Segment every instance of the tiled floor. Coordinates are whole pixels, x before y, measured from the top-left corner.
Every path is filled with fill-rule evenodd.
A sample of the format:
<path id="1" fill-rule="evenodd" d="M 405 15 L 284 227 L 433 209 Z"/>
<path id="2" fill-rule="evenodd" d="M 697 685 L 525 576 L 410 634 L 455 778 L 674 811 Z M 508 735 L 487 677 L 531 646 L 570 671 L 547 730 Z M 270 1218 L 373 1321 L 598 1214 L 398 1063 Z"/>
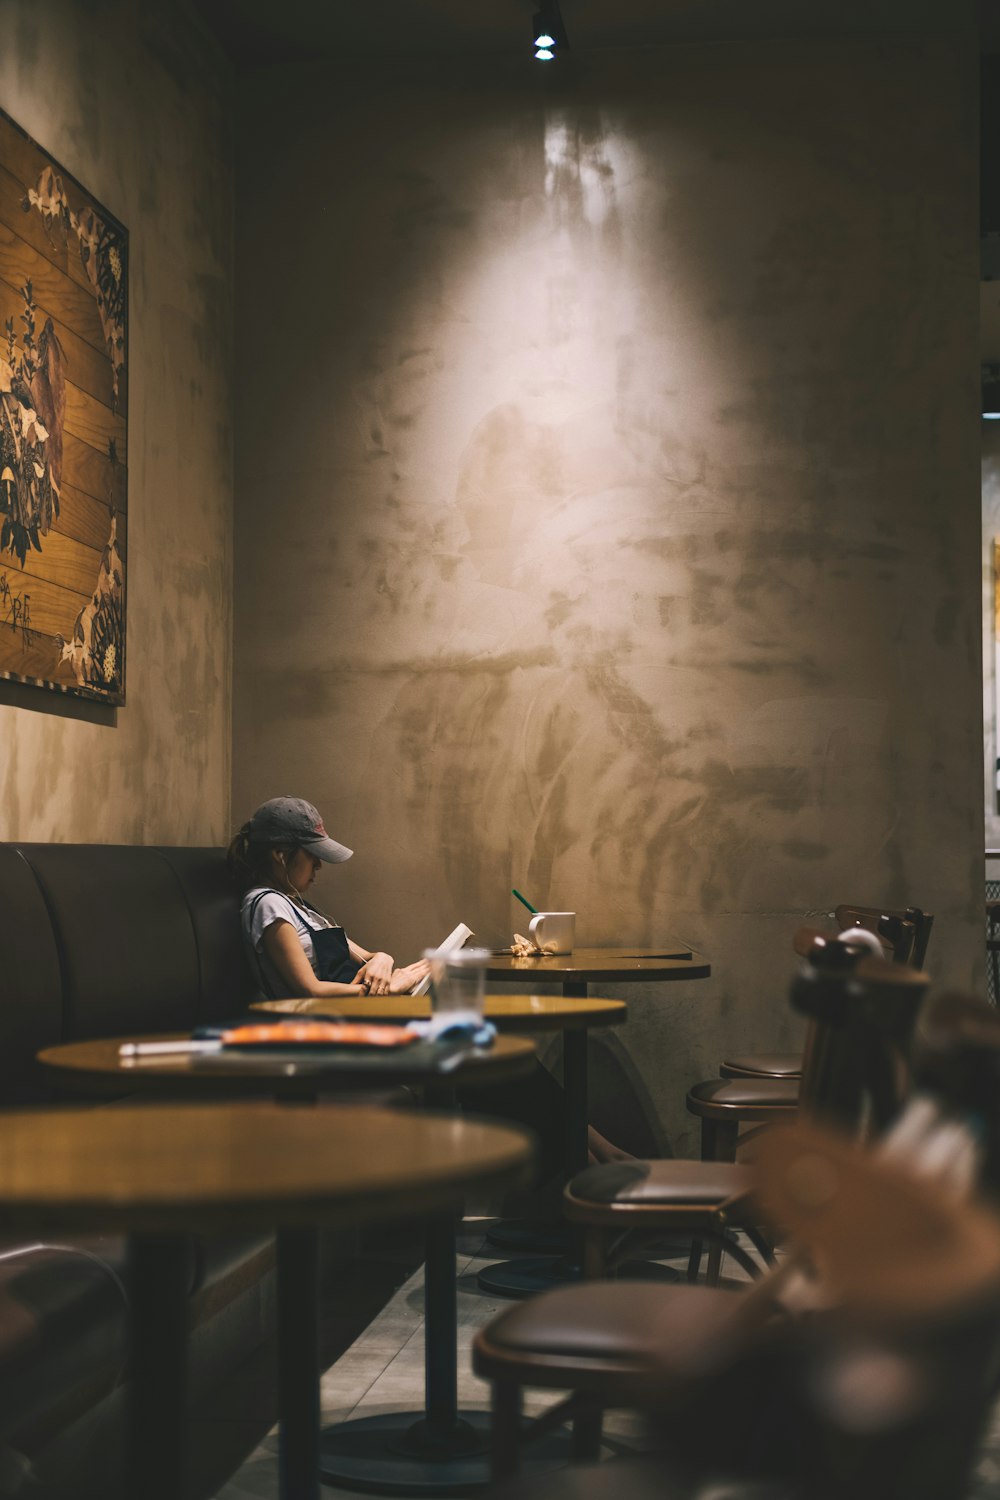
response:
<path id="1" fill-rule="evenodd" d="M 324 1375 L 321 1390 L 324 1422 L 333 1422 L 357 1415 L 420 1408 L 423 1394 L 423 1273 L 421 1268 L 404 1283 L 362 1335 Z M 463 1407 L 488 1407 L 488 1389 L 471 1372 L 469 1350 L 475 1330 L 509 1303 L 474 1290 L 476 1271 L 498 1258 L 476 1233 L 473 1226 L 467 1224 L 458 1263 L 459 1371 L 459 1397 Z M 276 1432 L 272 1431 L 231 1479 L 217 1493 L 216 1500 L 278 1500 Z M 969 1500 L 995 1500 L 1000 1493 L 1000 1407 L 976 1473 Z M 612 1413 L 607 1416 L 605 1430 L 610 1452 L 642 1447 L 638 1425 L 625 1413 Z M 542 1393 L 527 1393 L 526 1411 L 542 1410 L 551 1398 Z M 325 1494 L 348 1497 L 357 1492 L 329 1489 Z M 684 1261 L 680 1258 L 663 1262 L 682 1269 Z"/>
<path id="2" fill-rule="evenodd" d="M 326 1423 L 379 1412 L 419 1408 L 422 1404 L 424 1375 L 423 1308 L 423 1269 L 411 1276 L 351 1348 L 324 1375 L 321 1388 L 323 1419 Z M 460 1242 L 464 1250 L 458 1259 L 459 1397 L 462 1406 L 488 1408 L 489 1400 L 487 1386 L 472 1374 L 469 1349 L 476 1329 L 511 1303 L 474 1291 L 476 1272 L 499 1258 L 474 1232 L 467 1232 Z M 273 1430 L 230 1481 L 217 1494 L 216 1500 L 277 1500 L 277 1436 Z M 638 1444 L 638 1434 L 625 1413 L 608 1416 L 607 1433 L 615 1448 Z M 543 1393 L 529 1393 L 525 1404 L 527 1412 L 541 1410 L 552 1400 Z M 351 1491 L 329 1489 L 329 1496 L 351 1496 Z"/>

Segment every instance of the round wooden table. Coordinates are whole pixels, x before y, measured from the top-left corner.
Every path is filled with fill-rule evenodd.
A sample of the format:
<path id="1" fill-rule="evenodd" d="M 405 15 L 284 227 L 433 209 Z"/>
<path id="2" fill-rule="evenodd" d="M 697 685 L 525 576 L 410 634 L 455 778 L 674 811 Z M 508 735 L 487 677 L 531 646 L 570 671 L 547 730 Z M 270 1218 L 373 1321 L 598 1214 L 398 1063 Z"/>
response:
<path id="1" fill-rule="evenodd" d="M 565 1149 L 569 1177 L 587 1166 L 587 1032 L 590 1027 L 622 1024 L 627 1018 L 627 1006 L 622 1000 L 559 995 L 505 994 L 485 996 L 484 1015 L 502 1033 L 562 1032 L 564 1052 Z M 429 996 L 350 996 L 345 998 L 339 1012 L 350 1019 L 402 1023 L 411 1019 L 428 1019 L 432 1013 Z M 330 1000 L 294 999 L 258 1002 L 252 1009 L 285 1016 L 331 1014 Z M 507 1039 L 501 1034 L 498 1044 Z"/>
<path id="2" fill-rule="evenodd" d="M 516 1037 L 498 1037 L 490 1047 L 482 1048 L 469 1044 L 451 1047 L 436 1060 L 430 1047 L 350 1054 L 340 1051 L 301 1053 L 231 1051 L 195 1054 L 180 1053 L 135 1057 L 121 1056 L 121 1047 L 134 1043 L 162 1043 L 187 1040 L 186 1032 L 142 1036 L 136 1035 L 67 1043 L 44 1049 L 37 1054 L 39 1064 L 57 1086 L 104 1097 L 134 1092 L 163 1097 L 267 1093 L 284 1100 L 312 1100 L 323 1090 L 382 1088 L 403 1085 L 431 1085 L 462 1081 L 462 1085 L 497 1083 L 529 1067 L 535 1049 L 531 1043 Z"/>
<path id="3" fill-rule="evenodd" d="M 17 1232 L 120 1231 L 129 1235 L 132 1344 L 126 1492 L 149 1500 L 179 1500 L 183 1489 L 183 1388 L 187 1314 L 184 1233 L 277 1228 L 279 1412 L 281 1424 L 281 1492 L 285 1500 L 315 1500 L 319 1492 L 319 1395 L 316 1308 L 318 1226 L 330 1221 L 349 1226 L 418 1211 L 450 1219 L 473 1185 L 502 1186 L 517 1178 L 531 1154 L 529 1140 L 520 1132 L 497 1125 L 345 1105 L 314 1109 L 243 1103 L 88 1110 L 72 1109 L 6 1112 L 0 1115 L 0 1226 Z"/>
<path id="4" fill-rule="evenodd" d="M 134 1090 L 156 1096 L 193 1097 L 266 1088 L 285 1103 L 314 1102 L 320 1092 L 340 1085 L 354 1089 L 407 1083 L 423 1085 L 428 1104 L 455 1111 L 454 1088 L 496 1083 L 529 1070 L 535 1055 L 534 1044 L 519 1036 L 498 1036 L 488 1048 L 464 1044 L 445 1049 L 442 1062 L 434 1060 L 435 1044 L 404 1049 L 385 1057 L 329 1051 L 312 1054 L 239 1052 L 122 1057 L 120 1048 L 133 1042 L 157 1043 L 183 1039 L 177 1033 L 155 1036 L 121 1037 L 60 1045 L 39 1052 L 39 1061 L 54 1081 L 87 1094 L 117 1095 Z M 462 1491 L 488 1483 L 489 1412 L 459 1412 L 457 1389 L 457 1298 L 455 1214 L 430 1212 L 427 1216 L 425 1282 L 425 1408 L 327 1427 L 317 1448 L 314 1439 L 297 1441 L 282 1446 L 283 1493 L 286 1497 L 313 1496 L 319 1475 L 342 1484 L 396 1493 L 429 1494 Z M 318 1394 L 314 1380 L 310 1395 L 303 1388 L 317 1361 L 315 1318 L 318 1259 L 314 1231 L 307 1246 L 289 1246 L 279 1233 L 279 1296 L 284 1265 L 287 1298 L 305 1298 L 314 1311 L 310 1342 L 300 1362 L 294 1393 L 281 1403 L 282 1433 L 296 1431 L 295 1404 L 311 1401 L 310 1433 L 318 1429 Z M 421 1114 L 384 1111 L 404 1131 Z M 541 1457 L 543 1467 L 566 1457 L 562 1442 Z M 345 1107 L 334 1102 L 319 1113 L 335 1119 Z M 288 1354 L 285 1383 L 292 1381 L 292 1355 Z M 314 1111 L 289 1110 L 290 1114 L 318 1117 Z M 285 1446 L 300 1457 L 285 1463 Z"/>
<path id="5" fill-rule="evenodd" d="M 493 954 L 486 964 L 487 979 L 506 980 L 528 978 L 560 983 L 565 996 L 586 996 L 591 983 L 616 984 L 646 982 L 665 982 L 704 979 L 711 975 L 711 965 L 702 955 L 682 944 L 667 943 L 654 948 L 630 947 L 620 948 L 576 948 L 572 954 L 518 957 L 508 954 Z"/>

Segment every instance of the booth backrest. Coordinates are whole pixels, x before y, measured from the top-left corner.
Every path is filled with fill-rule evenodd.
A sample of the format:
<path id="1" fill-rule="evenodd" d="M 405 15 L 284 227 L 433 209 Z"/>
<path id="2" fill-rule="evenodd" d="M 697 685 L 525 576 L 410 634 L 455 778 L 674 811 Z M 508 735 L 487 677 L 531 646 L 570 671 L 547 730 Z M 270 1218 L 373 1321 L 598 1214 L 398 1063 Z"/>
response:
<path id="1" fill-rule="evenodd" d="M 229 879 L 223 852 L 216 848 L 171 848 L 102 845 L 0 844 L 0 897 L 3 914 L 3 950 L 0 956 L 0 1104 L 17 1102 L 33 1094 L 34 1055 L 39 1048 L 56 1042 L 135 1032 L 188 1029 L 201 1022 L 239 1016 L 253 996 L 253 985 L 240 938 L 237 897 Z"/>

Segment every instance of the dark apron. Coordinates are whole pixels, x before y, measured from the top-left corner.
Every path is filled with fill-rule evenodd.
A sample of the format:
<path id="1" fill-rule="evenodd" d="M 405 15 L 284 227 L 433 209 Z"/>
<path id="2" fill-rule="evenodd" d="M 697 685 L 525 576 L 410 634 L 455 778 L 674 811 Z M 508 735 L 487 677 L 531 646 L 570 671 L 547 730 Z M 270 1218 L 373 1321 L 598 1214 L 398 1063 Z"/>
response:
<path id="1" fill-rule="evenodd" d="M 320 981 L 352 984 L 363 965 L 352 958 L 345 931 L 341 925 L 322 929 L 314 929 L 304 922 L 312 940 L 315 954 L 315 971 Z M 259 893 L 254 905 L 266 894 L 279 894 L 289 900 L 294 911 L 295 904 L 284 892 L 270 890 Z M 258 969 L 262 985 L 266 989 L 266 976 L 258 961 Z M 248 917 L 252 922 L 253 906 Z"/>
<path id="2" fill-rule="evenodd" d="M 310 930 L 316 957 L 317 975 L 320 980 L 348 984 L 353 983 L 362 965 L 351 957 L 345 930 L 340 926 L 334 926 L 326 929 Z"/>

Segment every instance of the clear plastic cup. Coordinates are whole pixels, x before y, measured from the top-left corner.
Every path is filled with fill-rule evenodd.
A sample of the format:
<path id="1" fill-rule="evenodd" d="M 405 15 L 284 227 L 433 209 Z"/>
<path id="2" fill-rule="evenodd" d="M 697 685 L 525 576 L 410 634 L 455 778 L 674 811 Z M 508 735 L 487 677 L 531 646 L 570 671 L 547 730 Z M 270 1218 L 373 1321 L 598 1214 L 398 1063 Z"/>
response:
<path id="1" fill-rule="evenodd" d="M 463 948 L 452 951 L 437 949 L 427 949 L 422 956 L 429 962 L 431 1006 L 433 1014 L 464 1011 L 482 1018 L 485 998 L 486 965 L 490 955 L 489 950 L 484 948 Z"/>

